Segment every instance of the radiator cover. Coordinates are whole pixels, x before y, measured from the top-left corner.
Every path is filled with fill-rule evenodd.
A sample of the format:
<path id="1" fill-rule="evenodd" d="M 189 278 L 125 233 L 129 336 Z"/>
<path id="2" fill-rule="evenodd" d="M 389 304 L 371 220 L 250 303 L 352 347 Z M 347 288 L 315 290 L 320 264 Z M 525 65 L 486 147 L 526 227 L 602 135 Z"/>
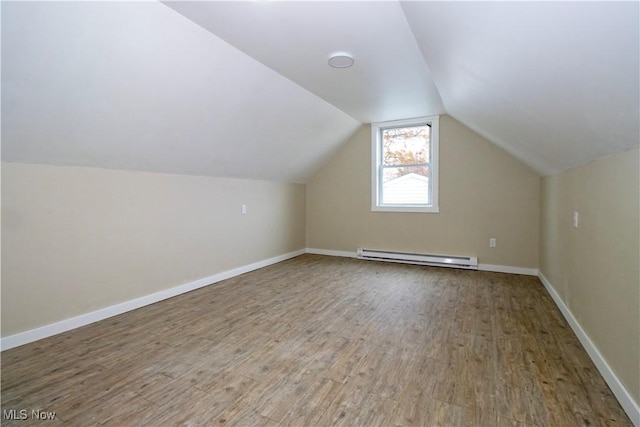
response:
<path id="1" fill-rule="evenodd" d="M 361 259 L 400 263 L 423 265 L 469 269 L 478 270 L 478 261 L 477 257 L 469 257 L 445 255 L 400 252 L 358 248 L 357 251 L 357 257 Z"/>

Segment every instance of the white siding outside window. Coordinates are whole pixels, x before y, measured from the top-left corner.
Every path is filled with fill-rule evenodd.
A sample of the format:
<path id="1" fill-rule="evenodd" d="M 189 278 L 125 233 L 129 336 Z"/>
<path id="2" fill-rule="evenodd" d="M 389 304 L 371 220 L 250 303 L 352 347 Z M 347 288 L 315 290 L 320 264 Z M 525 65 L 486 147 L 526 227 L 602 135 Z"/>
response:
<path id="1" fill-rule="evenodd" d="M 410 201 L 416 204 L 424 204 L 428 203 L 428 197 L 429 181 L 428 177 L 414 173 L 410 173 L 383 183 L 383 204 L 401 204 Z"/>

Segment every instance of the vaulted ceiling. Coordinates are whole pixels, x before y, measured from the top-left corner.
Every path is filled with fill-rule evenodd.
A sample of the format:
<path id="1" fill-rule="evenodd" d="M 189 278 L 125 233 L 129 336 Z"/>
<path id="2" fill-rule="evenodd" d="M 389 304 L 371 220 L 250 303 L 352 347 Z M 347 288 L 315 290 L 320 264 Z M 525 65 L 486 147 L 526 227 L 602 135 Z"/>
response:
<path id="1" fill-rule="evenodd" d="M 364 123 L 448 113 L 542 174 L 552 174 L 638 145 L 640 136 L 639 4 L 635 2 L 435 2 L 428 1 L 292 2 L 245 1 L 239 2 L 2 2 L 2 161 L 10 161 L 304 182 Z M 328 55 L 339 51 L 351 53 L 356 61 L 352 68 L 334 69 L 327 66 Z"/>

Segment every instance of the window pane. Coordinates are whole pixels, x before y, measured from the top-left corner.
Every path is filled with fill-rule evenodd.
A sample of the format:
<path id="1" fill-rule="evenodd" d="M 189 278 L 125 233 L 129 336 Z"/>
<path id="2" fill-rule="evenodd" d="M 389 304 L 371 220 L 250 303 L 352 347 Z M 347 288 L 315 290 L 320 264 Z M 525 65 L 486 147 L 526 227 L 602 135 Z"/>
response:
<path id="1" fill-rule="evenodd" d="M 439 213 L 438 198 L 438 137 L 439 121 L 437 116 L 398 120 L 371 124 L 372 171 L 371 203 L 373 211 Z"/>
<path id="2" fill-rule="evenodd" d="M 395 128 L 382 130 L 383 150 L 383 162 L 384 166 L 395 165 L 421 164 L 430 162 L 429 150 L 430 127 L 425 125 L 419 126 Z"/>
<path id="3" fill-rule="evenodd" d="M 430 204 L 430 196 L 428 167 L 423 166 L 417 167 L 392 167 L 383 169 L 382 204 Z"/>

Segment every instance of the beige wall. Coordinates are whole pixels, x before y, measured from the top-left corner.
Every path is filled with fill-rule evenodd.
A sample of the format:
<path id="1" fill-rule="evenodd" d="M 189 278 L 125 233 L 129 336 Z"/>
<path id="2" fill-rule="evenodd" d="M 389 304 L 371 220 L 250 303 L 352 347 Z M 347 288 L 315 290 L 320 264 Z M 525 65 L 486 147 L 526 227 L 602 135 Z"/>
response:
<path id="1" fill-rule="evenodd" d="M 2 163 L 2 337 L 7 336 L 173 287 L 238 267 L 304 248 L 305 231 L 305 187 L 301 185 L 244 180 L 120 171 L 75 167 L 63 167 Z M 241 204 L 248 205 L 248 215 L 240 215 Z"/>
<path id="2" fill-rule="evenodd" d="M 639 150 L 635 149 L 594 162 L 542 180 L 541 215 L 541 272 L 547 279 L 635 400 L 640 403 L 640 238 L 639 196 L 640 190 Z M 573 211 L 579 212 L 579 228 L 572 228 Z"/>
<path id="3" fill-rule="evenodd" d="M 480 263 L 529 268 L 538 268 L 539 220 L 539 176 L 511 156 L 450 117 L 440 116 L 440 213 L 396 213 L 371 211 L 371 147 L 370 126 L 363 126 L 335 157 L 311 179 L 307 186 L 307 247 L 332 250 L 354 251 L 359 247 L 477 256 Z M 489 248 L 489 240 L 494 236 L 497 240 L 497 248 Z"/>

